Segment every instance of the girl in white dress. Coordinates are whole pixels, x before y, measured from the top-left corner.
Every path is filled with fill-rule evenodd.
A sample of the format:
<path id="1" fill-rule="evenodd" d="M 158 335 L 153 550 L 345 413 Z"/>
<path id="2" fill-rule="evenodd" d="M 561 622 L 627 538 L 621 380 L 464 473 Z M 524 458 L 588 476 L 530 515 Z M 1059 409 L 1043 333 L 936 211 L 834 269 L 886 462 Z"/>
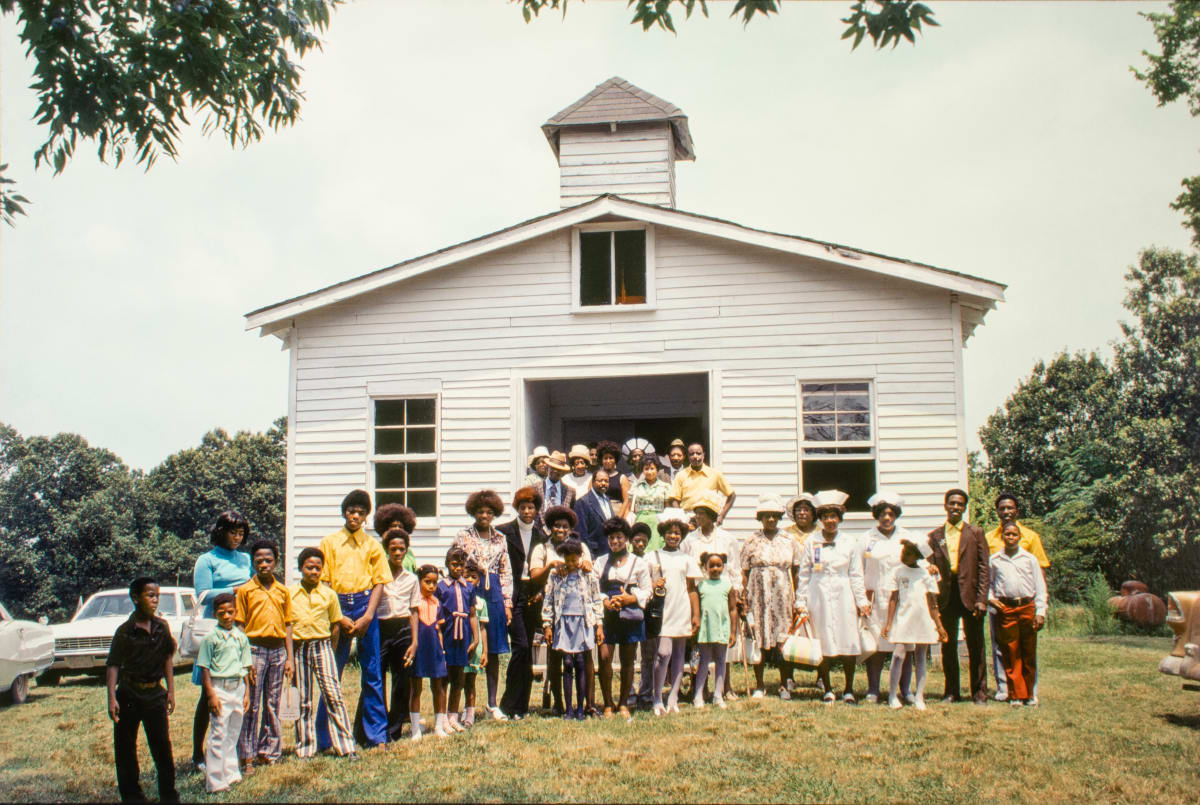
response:
<path id="1" fill-rule="evenodd" d="M 867 501 L 877 524 L 861 538 L 864 560 L 864 584 L 872 609 L 870 619 L 878 639 L 877 652 L 865 660 L 868 684 L 866 700 L 870 703 L 878 702 L 882 669 L 893 648 L 892 644 L 881 637 L 888 611 L 887 598 L 882 589 L 889 576 L 901 565 L 901 541 L 906 540 L 915 544 L 925 557 L 933 551 L 929 541 L 899 525 L 903 504 L 903 497 L 891 490 L 880 490 Z M 908 655 L 904 663 L 900 684 L 900 696 L 910 702 L 909 687 L 912 670 L 912 656 Z M 918 565 L 928 573 L 928 563 L 919 560 Z"/>
<path id="2" fill-rule="evenodd" d="M 650 567 L 653 590 L 665 593 L 658 648 L 655 663 L 652 697 L 653 711 L 656 716 L 678 711 L 678 696 L 682 677 L 687 640 L 696 632 L 700 625 L 697 583 L 702 576 L 698 562 L 679 548 L 688 528 L 685 512 L 676 508 L 663 511 L 657 527 L 666 544 L 663 549 L 646 553 L 645 558 Z M 663 685 L 669 680 L 670 690 L 665 708 L 662 699 Z"/>
<path id="3" fill-rule="evenodd" d="M 836 490 L 818 492 L 814 499 L 818 519 L 821 523 L 821 533 L 804 545 L 801 557 L 795 605 L 799 613 L 808 613 L 816 636 L 821 645 L 823 659 L 817 673 L 825 691 L 824 702 L 831 704 L 836 701 L 829 678 L 829 671 L 834 659 L 840 659 L 843 669 L 845 684 L 842 698 L 845 703 L 854 704 L 853 685 L 857 657 L 861 650 L 858 618 L 869 615 L 871 606 L 866 597 L 863 581 L 861 545 L 857 539 L 839 532 L 848 495 Z"/>
<path id="4" fill-rule="evenodd" d="M 898 689 L 905 657 L 910 655 L 914 658 L 916 691 L 914 706 L 919 710 L 926 710 L 923 696 L 926 679 L 926 647 L 935 642 L 946 642 L 947 636 L 941 622 L 937 603 L 938 587 L 935 579 L 923 568 L 916 566 L 921 555 L 915 543 L 905 539 L 902 544 L 901 564 L 893 570 L 879 591 L 888 594 L 888 607 L 885 627 L 882 634 L 894 644 L 890 675 L 889 706 L 895 710 L 901 707 Z"/>

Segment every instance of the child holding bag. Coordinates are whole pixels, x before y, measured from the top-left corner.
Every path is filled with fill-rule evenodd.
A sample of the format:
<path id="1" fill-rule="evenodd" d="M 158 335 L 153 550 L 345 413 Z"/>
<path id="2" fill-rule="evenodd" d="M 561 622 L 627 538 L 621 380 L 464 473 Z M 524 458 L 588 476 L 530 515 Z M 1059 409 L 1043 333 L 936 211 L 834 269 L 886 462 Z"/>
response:
<path id="1" fill-rule="evenodd" d="M 700 625 L 697 637 L 699 649 L 699 666 L 694 685 L 695 693 L 693 706 L 701 709 L 704 705 L 704 688 L 710 662 L 715 663 L 713 704 L 722 709 L 726 707 L 723 696 L 726 671 L 726 657 L 728 648 L 736 641 L 738 617 L 736 599 L 731 596 L 732 584 L 723 574 L 727 557 L 722 553 L 703 553 L 698 557 L 707 577 L 697 584 L 700 612 Z"/>
<path id="2" fill-rule="evenodd" d="M 938 589 L 936 580 L 925 568 L 917 567 L 922 555 L 916 545 L 907 539 L 901 542 L 900 563 L 881 584 L 880 592 L 889 594 L 887 617 L 882 636 L 894 645 L 889 680 L 890 684 L 889 707 L 896 710 L 902 707 L 898 693 L 905 657 L 912 654 L 914 660 L 915 682 L 915 708 L 925 711 L 924 692 L 926 680 L 926 659 L 928 646 L 936 642 L 946 642 L 947 636 L 942 625 L 937 603 Z"/>

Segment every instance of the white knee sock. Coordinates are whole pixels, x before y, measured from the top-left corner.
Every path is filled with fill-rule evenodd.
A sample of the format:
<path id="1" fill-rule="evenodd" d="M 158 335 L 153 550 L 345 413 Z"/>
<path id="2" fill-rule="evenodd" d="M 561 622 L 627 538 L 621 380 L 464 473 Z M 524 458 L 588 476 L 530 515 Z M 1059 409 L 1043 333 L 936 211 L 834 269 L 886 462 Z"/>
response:
<path id="1" fill-rule="evenodd" d="M 904 645 L 897 644 L 894 648 L 889 675 L 889 704 L 898 701 L 898 692 L 902 673 L 902 669 L 906 652 Z"/>
<path id="2" fill-rule="evenodd" d="M 917 701 L 923 702 L 927 673 L 927 662 L 925 646 L 918 646 L 915 655 L 914 669 L 915 673 L 915 688 Z"/>
<path id="3" fill-rule="evenodd" d="M 414 740 L 421 736 L 420 717 L 420 712 L 410 712 L 411 735 Z"/>

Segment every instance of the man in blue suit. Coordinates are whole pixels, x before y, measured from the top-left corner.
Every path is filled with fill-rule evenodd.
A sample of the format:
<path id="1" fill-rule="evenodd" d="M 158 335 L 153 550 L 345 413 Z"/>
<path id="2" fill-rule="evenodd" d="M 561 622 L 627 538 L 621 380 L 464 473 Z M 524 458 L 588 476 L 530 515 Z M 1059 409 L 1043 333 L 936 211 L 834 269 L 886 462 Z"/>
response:
<path id="1" fill-rule="evenodd" d="M 602 469 L 597 469 L 594 474 L 590 491 L 576 501 L 573 508 L 578 519 L 577 529 L 581 539 L 588 547 L 595 559 L 610 552 L 603 529 L 604 522 L 614 516 L 612 505 L 606 494 L 610 481 L 608 473 Z"/>

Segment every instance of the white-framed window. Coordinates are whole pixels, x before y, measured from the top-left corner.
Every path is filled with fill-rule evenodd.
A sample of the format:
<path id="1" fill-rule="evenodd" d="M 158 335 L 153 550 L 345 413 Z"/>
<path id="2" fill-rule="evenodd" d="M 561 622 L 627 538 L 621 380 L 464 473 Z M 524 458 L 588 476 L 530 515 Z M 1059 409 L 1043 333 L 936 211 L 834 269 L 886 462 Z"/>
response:
<path id="1" fill-rule="evenodd" d="M 372 400 L 372 450 L 371 459 L 375 507 L 389 503 L 400 503 L 411 507 L 419 518 L 435 517 L 437 513 L 437 449 L 438 435 L 437 420 L 438 408 L 436 396 L 377 398 Z"/>
<path id="2" fill-rule="evenodd" d="M 856 380 L 840 380 L 828 382 L 800 382 L 801 439 L 801 478 L 804 491 L 812 493 L 826 489 L 838 489 L 850 495 L 847 510 L 862 511 L 870 509 L 865 502 L 877 489 L 876 442 L 873 390 L 873 382 Z"/>
<path id="3" fill-rule="evenodd" d="M 572 310 L 579 312 L 648 309 L 655 305 L 654 268 L 654 228 L 642 222 L 614 222 L 610 223 L 580 225 L 572 229 Z"/>

